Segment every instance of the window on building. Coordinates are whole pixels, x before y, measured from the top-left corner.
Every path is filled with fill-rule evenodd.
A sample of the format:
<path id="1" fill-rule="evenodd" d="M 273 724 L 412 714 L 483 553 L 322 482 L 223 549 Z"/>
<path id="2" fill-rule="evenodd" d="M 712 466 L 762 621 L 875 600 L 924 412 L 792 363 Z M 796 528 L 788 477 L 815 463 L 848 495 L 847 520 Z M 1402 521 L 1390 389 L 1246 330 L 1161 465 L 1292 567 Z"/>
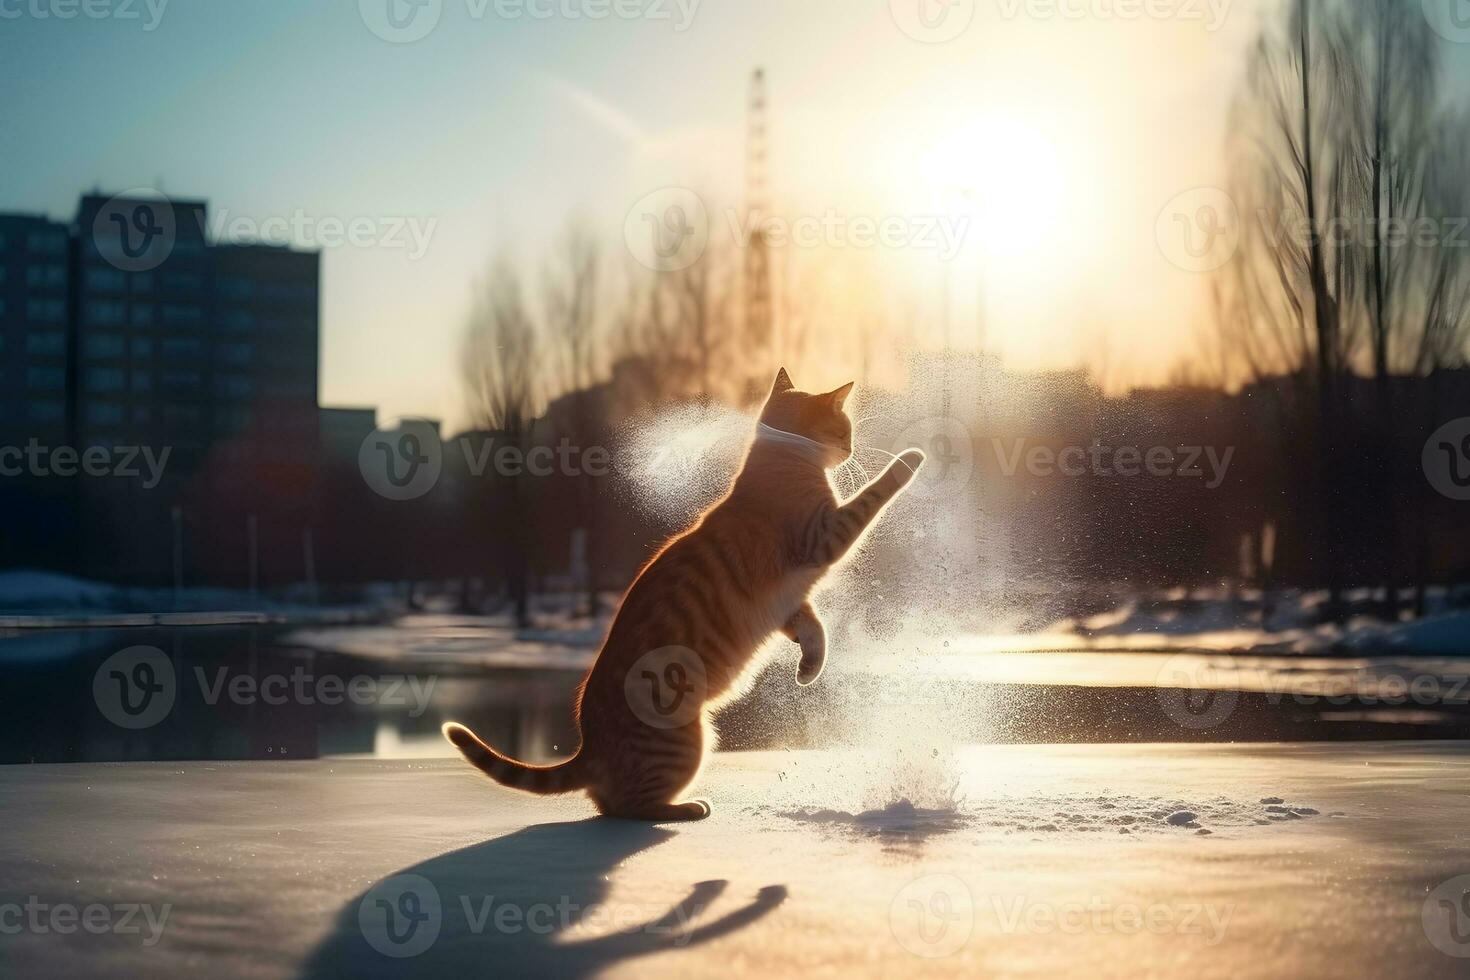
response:
<path id="1" fill-rule="evenodd" d="M 91 266 L 86 270 L 84 281 L 86 288 L 93 291 L 120 292 L 124 290 L 126 283 L 126 278 L 121 271 L 113 268 L 100 266 Z"/>
<path id="2" fill-rule="evenodd" d="M 54 422 L 61 421 L 64 417 L 64 406 L 62 402 L 57 400 L 33 400 L 27 403 L 27 412 L 30 419 L 36 422 Z"/>
<path id="3" fill-rule="evenodd" d="M 165 271 L 162 275 L 162 288 L 169 291 L 196 291 L 203 288 L 203 277 L 195 272 Z"/>
<path id="4" fill-rule="evenodd" d="M 201 339 L 194 337 L 169 337 L 164 339 L 161 344 L 161 353 L 163 357 L 171 359 L 181 359 L 198 357 L 202 353 L 203 347 Z"/>
<path id="5" fill-rule="evenodd" d="M 248 397 L 253 391 L 253 385 L 249 377 L 238 375 L 223 375 L 216 378 L 216 393 L 223 397 L 235 398 Z"/>
<path id="6" fill-rule="evenodd" d="M 244 278 L 235 276 L 222 276 L 217 281 L 217 289 L 224 298 L 236 301 L 246 301 L 252 298 L 254 290 L 252 281 Z"/>
<path id="7" fill-rule="evenodd" d="M 27 318 L 34 322 L 62 322 L 65 318 L 65 301 L 54 299 L 27 299 Z"/>
<path id="8" fill-rule="evenodd" d="M 131 309 L 130 320 L 132 327 L 146 327 L 152 325 L 154 316 L 154 309 L 151 304 L 134 304 Z"/>
<path id="9" fill-rule="evenodd" d="M 250 312 L 241 310 L 227 310 L 223 318 L 223 325 L 226 330 L 237 332 L 245 332 L 255 329 L 255 317 Z"/>
<path id="10" fill-rule="evenodd" d="M 125 374 L 121 369 L 106 367 L 93 367 L 87 369 L 84 376 L 85 386 L 89 392 L 110 392 L 119 391 L 124 388 Z"/>
<path id="11" fill-rule="evenodd" d="M 33 355 L 44 355 L 51 356 L 64 354 L 66 349 L 66 336 L 64 332 L 57 331 L 33 332 L 27 335 L 26 352 Z"/>
<path id="12" fill-rule="evenodd" d="M 27 286 L 34 288 L 51 288 L 64 286 L 66 279 L 64 266 L 51 264 L 44 265 L 31 265 L 27 267 Z"/>
<path id="13" fill-rule="evenodd" d="M 91 359 L 103 359 L 121 357 L 126 347 L 125 340 L 121 335 L 98 333 L 93 333 L 85 335 L 82 341 L 82 349 L 85 357 Z"/>
<path id="14" fill-rule="evenodd" d="M 96 425 L 113 425 L 122 423 L 124 416 L 124 411 L 122 406 L 110 403 L 93 401 L 86 406 L 86 418 L 89 423 Z"/>
<path id="15" fill-rule="evenodd" d="M 27 249 L 34 253 L 51 255 L 60 254 L 65 251 L 67 236 L 61 231 L 36 231 L 28 234 L 27 239 Z"/>
<path id="16" fill-rule="evenodd" d="M 95 300 L 85 303 L 85 314 L 87 324 L 98 326 L 114 326 L 126 322 L 127 312 L 127 306 L 124 302 Z"/>
<path id="17" fill-rule="evenodd" d="M 247 366 L 253 361 L 254 345 L 249 343 L 233 342 L 222 342 L 216 346 L 217 355 L 220 363 L 231 366 Z"/>
<path id="18" fill-rule="evenodd" d="M 183 325 L 190 326 L 199 324 L 202 320 L 202 313 L 199 307 L 186 305 L 172 304 L 164 304 L 161 310 L 162 320 L 165 325 Z"/>
<path id="19" fill-rule="evenodd" d="M 46 366 L 32 366 L 27 369 L 27 387 L 36 390 L 60 390 L 65 388 L 65 368 Z"/>

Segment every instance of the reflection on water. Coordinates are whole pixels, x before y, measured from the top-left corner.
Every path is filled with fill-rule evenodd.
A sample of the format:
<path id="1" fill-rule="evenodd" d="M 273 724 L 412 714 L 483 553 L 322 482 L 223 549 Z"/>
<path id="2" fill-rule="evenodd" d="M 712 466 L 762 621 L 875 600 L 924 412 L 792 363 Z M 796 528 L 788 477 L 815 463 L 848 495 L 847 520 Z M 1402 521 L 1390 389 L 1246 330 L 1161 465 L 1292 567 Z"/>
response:
<path id="1" fill-rule="evenodd" d="M 22 631 L 0 639 L 0 669 L 9 680 L 0 701 L 0 762 L 426 757 L 454 754 L 438 733 L 444 720 L 462 720 L 503 751 L 534 762 L 564 756 L 576 743 L 571 704 L 586 646 L 562 645 L 539 660 L 513 648 L 515 668 L 495 663 L 491 653 L 459 655 L 440 648 L 417 655 L 350 655 L 309 648 L 278 625 Z M 1470 736 L 1468 663 L 1459 660 L 1343 659 L 1173 653 L 1010 653 L 878 657 L 864 664 L 840 664 L 811 689 L 794 688 L 791 663 L 776 657 L 745 698 L 720 713 L 721 748 L 822 747 L 914 725 L 942 727 L 956 742 L 1174 741 Z M 369 640 L 385 631 L 376 626 L 359 634 Z"/>
<path id="2" fill-rule="evenodd" d="M 438 727 L 450 717 L 468 722 L 511 752 L 542 758 L 571 743 L 571 697 L 578 675 L 563 671 L 519 670 L 490 674 L 478 669 L 418 669 L 301 649 L 282 644 L 278 626 L 28 632 L 0 639 L 0 667 L 9 681 L 0 718 L 0 763 L 147 760 L 299 759 L 332 756 L 419 756 L 445 753 Z M 119 662 L 119 651 L 146 650 Z"/>

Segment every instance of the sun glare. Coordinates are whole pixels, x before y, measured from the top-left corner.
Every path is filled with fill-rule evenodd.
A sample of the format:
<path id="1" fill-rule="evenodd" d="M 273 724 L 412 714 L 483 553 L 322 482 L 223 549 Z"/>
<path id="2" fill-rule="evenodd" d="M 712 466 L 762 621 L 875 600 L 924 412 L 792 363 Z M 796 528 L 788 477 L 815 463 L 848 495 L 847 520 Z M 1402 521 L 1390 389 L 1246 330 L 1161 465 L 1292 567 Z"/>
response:
<path id="1" fill-rule="evenodd" d="M 1058 227 L 1066 191 L 1057 147 L 1035 127 L 1009 117 L 975 119 L 939 141 L 921 162 L 921 172 L 940 212 L 964 214 L 972 223 L 968 239 L 991 256 L 1013 256 L 1033 253 L 1052 238 Z"/>

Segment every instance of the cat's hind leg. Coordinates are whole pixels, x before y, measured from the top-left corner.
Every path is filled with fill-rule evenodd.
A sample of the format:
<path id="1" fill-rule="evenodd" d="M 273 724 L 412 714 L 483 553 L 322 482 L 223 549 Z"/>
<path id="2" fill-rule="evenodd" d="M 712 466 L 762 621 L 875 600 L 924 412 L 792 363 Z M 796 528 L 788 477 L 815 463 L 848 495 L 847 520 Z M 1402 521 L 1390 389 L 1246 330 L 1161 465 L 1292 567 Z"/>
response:
<path id="1" fill-rule="evenodd" d="M 620 819 L 639 820 L 654 822 L 678 822 L 702 820 L 710 815 L 713 809 L 705 800 L 692 800 L 679 803 L 646 802 L 630 803 L 624 802 L 599 807 L 604 816 Z"/>
<path id="2" fill-rule="evenodd" d="M 703 761 L 704 723 L 702 716 L 699 720 L 675 729 L 657 730 L 644 726 L 622 743 L 619 756 L 604 767 L 604 782 L 589 793 L 600 812 L 606 816 L 624 819 L 660 822 L 701 820 L 710 815 L 712 807 L 703 800 L 675 801 L 697 778 Z"/>
<path id="3" fill-rule="evenodd" d="M 801 647 L 802 654 L 797 672 L 797 683 L 802 686 L 810 685 L 820 676 L 826 660 L 826 637 L 824 627 L 813 606 L 807 600 L 792 616 L 783 627 L 783 632 Z"/>
<path id="4" fill-rule="evenodd" d="M 631 818 L 656 822 L 671 822 L 703 820 L 711 814 L 712 809 L 708 803 L 702 800 L 692 800 L 679 803 L 656 804 L 629 815 Z"/>

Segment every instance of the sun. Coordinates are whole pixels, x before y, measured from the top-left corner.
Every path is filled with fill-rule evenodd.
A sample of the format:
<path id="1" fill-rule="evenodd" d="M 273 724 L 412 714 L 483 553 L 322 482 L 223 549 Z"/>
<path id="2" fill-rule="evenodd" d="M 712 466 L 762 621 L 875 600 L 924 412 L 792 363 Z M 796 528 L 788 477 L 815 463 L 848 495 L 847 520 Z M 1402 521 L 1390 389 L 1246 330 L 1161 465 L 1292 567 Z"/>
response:
<path id="1" fill-rule="evenodd" d="M 1059 234 L 1067 190 L 1061 156 L 1055 144 L 1036 127 L 1014 117 L 997 115 L 974 119 L 948 133 L 922 158 L 920 172 L 934 200 L 934 206 L 943 213 L 961 214 L 970 222 L 968 241 L 981 247 L 988 256 L 1029 256 L 1041 250 Z"/>

